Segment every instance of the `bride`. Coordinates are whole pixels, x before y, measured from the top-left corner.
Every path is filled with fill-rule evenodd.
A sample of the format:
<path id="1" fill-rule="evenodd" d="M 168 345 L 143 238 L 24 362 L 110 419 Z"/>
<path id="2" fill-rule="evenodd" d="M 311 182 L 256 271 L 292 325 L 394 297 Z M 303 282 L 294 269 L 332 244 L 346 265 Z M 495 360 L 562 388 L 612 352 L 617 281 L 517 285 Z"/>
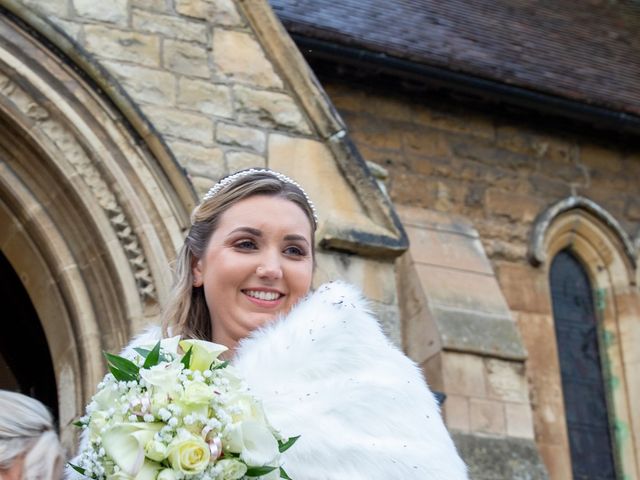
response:
<path id="1" fill-rule="evenodd" d="M 466 470 L 441 419 L 439 409 L 418 368 L 387 340 L 357 288 L 341 282 L 331 282 L 311 291 L 315 263 L 314 236 L 318 220 L 313 204 L 301 187 L 291 179 L 275 171 L 250 169 L 228 176 L 213 186 L 192 214 L 192 224 L 177 261 L 175 288 L 165 311 L 163 327 L 146 331 L 127 348 L 152 344 L 162 336 L 173 335 L 208 340 L 228 346 L 228 358 L 261 401 L 271 424 L 284 436 L 301 435 L 295 447 L 282 454 L 288 475 L 297 480 L 417 479 L 424 480 L 466 480 Z"/>

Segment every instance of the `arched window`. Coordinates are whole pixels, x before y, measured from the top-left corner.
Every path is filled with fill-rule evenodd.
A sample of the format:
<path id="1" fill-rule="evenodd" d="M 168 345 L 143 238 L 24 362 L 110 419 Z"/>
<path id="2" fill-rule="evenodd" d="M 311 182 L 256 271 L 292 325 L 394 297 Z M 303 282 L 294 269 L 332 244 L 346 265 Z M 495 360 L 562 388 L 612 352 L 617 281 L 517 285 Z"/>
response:
<path id="1" fill-rule="evenodd" d="M 550 272 L 550 284 L 562 387 L 574 480 L 615 480 L 616 476 L 613 456 L 608 409 L 606 399 L 599 345 L 600 328 L 595 307 L 591 283 L 584 267 L 568 248 L 559 252 L 552 261 Z"/>

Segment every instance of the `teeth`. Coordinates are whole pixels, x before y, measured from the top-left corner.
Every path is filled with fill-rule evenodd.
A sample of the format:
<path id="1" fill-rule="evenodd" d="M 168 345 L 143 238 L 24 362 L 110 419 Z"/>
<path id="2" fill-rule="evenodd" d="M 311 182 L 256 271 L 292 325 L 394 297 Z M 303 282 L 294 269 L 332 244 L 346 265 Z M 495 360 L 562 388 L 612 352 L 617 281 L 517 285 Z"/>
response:
<path id="1" fill-rule="evenodd" d="M 278 299 L 280 296 L 280 294 L 275 292 L 255 291 L 248 290 L 244 292 L 249 296 L 262 300 L 266 300 L 271 301 Z"/>

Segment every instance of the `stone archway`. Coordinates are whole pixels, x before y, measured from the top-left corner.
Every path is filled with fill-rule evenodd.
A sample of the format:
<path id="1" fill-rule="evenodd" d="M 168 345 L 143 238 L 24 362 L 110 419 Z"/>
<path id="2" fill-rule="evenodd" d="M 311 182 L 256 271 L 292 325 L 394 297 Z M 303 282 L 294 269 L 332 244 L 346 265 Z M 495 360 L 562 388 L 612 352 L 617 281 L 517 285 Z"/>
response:
<path id="1" fill-rule="evenodd" d="M 175 192 L 184 190 L 188 182 L 179 167 L 159 164 L 120 113 L 65 60 L 53 54 L 45 45 L 4 15 L 0 20 L 0 242 L 2 251 L 22 282 L 40 319 L 52 357 L 58 394 L 59 416 L 63 439 L 68 446 L 72 444 L 74 432 L 68 425 L 80 414 L 104 371 L 101 350 L 118 350 L 131 334 L 146 323 L 157 320 L 159 304 L 168 293 L 170 280 L 168 265 L 181 241 L 187 218 L 184 204 Z"/>

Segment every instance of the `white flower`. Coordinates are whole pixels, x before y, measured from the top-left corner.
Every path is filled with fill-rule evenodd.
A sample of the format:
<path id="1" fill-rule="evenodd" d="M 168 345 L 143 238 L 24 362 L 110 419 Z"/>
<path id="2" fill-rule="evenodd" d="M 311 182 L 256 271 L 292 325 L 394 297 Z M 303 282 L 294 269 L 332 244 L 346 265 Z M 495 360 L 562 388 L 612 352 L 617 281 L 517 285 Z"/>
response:
<path id="1" fill-rule="evenodd" d="M 273 462 L 279 454 L 278 443 L 269 429 L 263 424 L 254 420 L 250 420 L 232 425 L 225 431 L 226 449 L 231 452 L 240 454 L 240 458 L 248 465 L 253 466 L 264 466 Z"/>
<path id="2" fill-rule="evenodd" d="M 186 353 L 191 347 L 192 349 L 191 358 L 189 366 L 190 370 L 206 371 L 220 354 L 229 349 L 225 346 L 202 340 L 192 339 L 179 341 L 180 346 Z"/>
<path id="3" fill-rule="evenodd" d="M 182 370 L 182 364 L 175 362 L 168 363 L 164 362 L 147 369 L 140 369 L 139 373 L 142 378 L 151 385 L 152 385 L 160 392 L 170 394 L 170 395 L 180 391 L 182 388 L 178 380 L 178 376 Z M 152 402 L 156 401 L 156 398 L 152 398 Z"/>
<path id="4" fill-rule="evenodd" d="M 174 471 L 170 469 L 164 469 L 157 475 L 157 480 L 176 480 L 179 478 L 178 477 Z"/>
<path id="5" fill-rule="evenodd" d="M 107 454 L 120 468 L 125 473 L 135 478 L 140 472 L 144 463 L 144 453 L 146 444 L 153 439 L 154 435 L 160 430 L 163 424 L 157 423 L 123 423 L 115 426 L 107 430 L 102 437 L 104 448 Z"/>
<path id="6" fill-rule="evenodd" d="M 169 452 L 168 458 L 169 462 L 173 469 L 186 474 L 193 474 L 202 472 L 208 465 L 210 458 L 210 452 L 208 444 L 200 437 L 185 431 L 181 431 L 179 436 L 171 442 L 168 448 Z"/>
<path id="7" fill-rule="evenodd" d="M 216 465 L 221 469 L 221 476 L 222 480 L 237 480 L 243 477 L 246 473 L 247 469 L 246 465 L 241 462 L 234 459 L 224 459 L 219 461 Z"/>

